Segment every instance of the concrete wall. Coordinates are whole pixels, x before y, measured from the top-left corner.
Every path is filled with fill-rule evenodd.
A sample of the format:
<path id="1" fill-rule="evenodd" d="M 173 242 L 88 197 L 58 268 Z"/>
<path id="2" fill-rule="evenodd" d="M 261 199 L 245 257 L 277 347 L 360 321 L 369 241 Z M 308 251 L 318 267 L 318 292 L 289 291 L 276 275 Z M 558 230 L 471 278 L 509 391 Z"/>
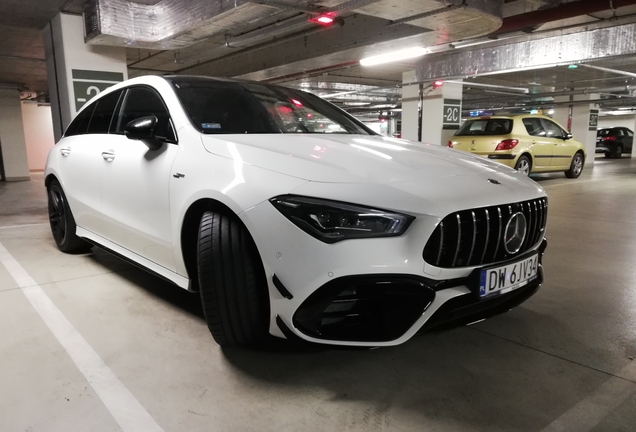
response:
<path id="1" fill-rule="evenodd" d="M 17 88 L 15 89 L 0 89 L 0 145 L 2 149 L 2 156 L 6 179 L 8 181 L 30 180 L 23 124 L 19 92 Z"/>
<path id="2" fill-rule="evenodd" d="M 22 115 L 24 126 L 24 135 L 25 139 L 29 171 L 34 172 L 39 172 L 44 170 L 47 156 L 49 151 L 55 144 L 51 112 L 50 106 L 39 106 L 34 102 L 22 102 Z"/>
<path id="3" fill-rule="evenodd" d="M 634 115 L 630 115 L 624 116 L 608 116 L 600 117 L 598 125 L 599 128 L 622 127 L 626 127 L 633 130 L 636 124 L 636 119 Z"/>

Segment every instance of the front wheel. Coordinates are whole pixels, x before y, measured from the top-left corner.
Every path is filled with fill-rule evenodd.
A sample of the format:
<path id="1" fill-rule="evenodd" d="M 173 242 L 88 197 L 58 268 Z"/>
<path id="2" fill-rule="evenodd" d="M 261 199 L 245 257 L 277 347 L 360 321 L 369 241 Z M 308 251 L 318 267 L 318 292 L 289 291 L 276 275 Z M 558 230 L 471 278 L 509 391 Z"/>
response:
<path id="1" fill-rule="evenodd" d="M 523 156 L 520 156 L 516 164 L 515 165 L 515 169 L 521 173 L 527 176 L 530 174 L 531 168 L 531 163 L 529 157 L 525 155 L 521 155 Z"/>
<path id="2" fill-rule="evenodd" d="M 571 178 L 578 178 L 582 171 L 584 164 L 584 158 L 581 152 L 577 152 L 574 156 L 572 160 L 570 168 L 565 172 L 566 177 Z"/>
<path id="3" fill-rule="evenodd" d="M 65 195 L 60 184 L 57 180 L 53 180 L 47 187 L 49 220 L 52 234 L 57 245 L 60 250 L 66 253 L 75 253 L 87 251 L 92 246 L 76 235 L 76 225 Z"/>
<path id="4" fill-rule="evenodd" d="M 268 335 L 269 313 L 269 300 L 267 284 L 264 269 L 256 245 L 247 230 L 236 216 L 208 211 L 201 218 L 198 234 L 197 261 L 200 292 L 204 312 L 209 329 L 216 342 L 222 346 L 250 345 L 264 342 Z"/>

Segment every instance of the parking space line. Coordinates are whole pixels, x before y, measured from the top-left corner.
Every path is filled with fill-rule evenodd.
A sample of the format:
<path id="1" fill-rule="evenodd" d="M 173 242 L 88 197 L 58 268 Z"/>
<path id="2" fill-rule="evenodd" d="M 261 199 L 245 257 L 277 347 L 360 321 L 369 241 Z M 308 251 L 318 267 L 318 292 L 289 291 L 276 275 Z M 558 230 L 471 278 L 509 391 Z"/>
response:
<path id="1" fill-rule="evenodd" d="M 636 392 L 636 383 L 620 377 L 636 377 L 636 361 L 628 365 L 616 374 L 603 383 L 595 392 L 586 397 L 547 426 L 540 432 L 554 432 L 569 431 L 586 432 L 591 430 L 613 411 L 617 408 L 629 397 Z"/>
<path id="2" fill-rule="evenodd" d="M 0 229 L 6 229 L 19 228 L 26 227 L 37 226 L 48 225 L 48 223 L 35 223 L 33 224 L 14 225 L 10 226 L 0 226 Z"/>
<path id="3" fill-rule="evenodd" d="M 124 432 L 164 432 L 161 428 L 134 396 L 117 377 L 63 314 L 35 281 L 0 242 L 0 262 L 8 271 L 36 311 L 69 355 Z"/>

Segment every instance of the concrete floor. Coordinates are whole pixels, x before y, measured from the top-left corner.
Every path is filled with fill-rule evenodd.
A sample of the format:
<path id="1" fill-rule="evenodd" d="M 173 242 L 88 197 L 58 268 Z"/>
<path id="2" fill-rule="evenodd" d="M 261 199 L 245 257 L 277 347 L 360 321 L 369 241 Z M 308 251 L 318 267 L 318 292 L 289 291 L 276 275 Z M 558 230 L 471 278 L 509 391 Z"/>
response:
<path id="1" fill-rule="evenodd" d="M 0 264 L 0 431 L 294 431 L 636 431 L 636 214 L 636 159 L 600 160 L 577 180 L 567 180 L 561 173 L 536 177 L 549 193 L 548 249 L 545 258 L 546 282 L 537 295 L 513 311 L 472 326 L 416 338 L 399 347 L 366 351 L 299 349 L 284 343 L 267 350 L 220 349 L 208 333 L 197 298 L 98 250 L 88 255 L 65 255 L 56 249 L 47 224 L 45 195 L 41 175 L 34 175 L 31 182 L 0 184 L 0 247 L 32 277 L 16 282 L 6 267 Z M 29 285 L 38 285 L 60 315 L 78 334 L 103 367 L 111 371 L 124 400 L 137 402 L 152 426 L 119 426 L 97 385 L 103 379 L 80 368 L 74 346 L 60 343 L 69 335 L 54 336 L 55 323 L 47 325 L 29 300 Z"/>

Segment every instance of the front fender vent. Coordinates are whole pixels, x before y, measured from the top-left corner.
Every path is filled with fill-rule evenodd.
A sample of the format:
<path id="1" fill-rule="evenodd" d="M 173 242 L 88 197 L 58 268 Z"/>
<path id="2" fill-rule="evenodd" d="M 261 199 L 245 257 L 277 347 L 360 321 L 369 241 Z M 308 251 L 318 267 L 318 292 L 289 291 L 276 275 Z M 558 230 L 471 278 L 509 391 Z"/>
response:
<path id="1" fill-rule="evenodd" d="M 467 267 L 479 265 L 487 265 L 503 261 L 525 252 L 533 248 L 543 239 L 547 220 L 547 197 L 533 200 L 502 205 L 459 211 L 446 216 L 435 229 L 424 249 L 423 258 L 427 263 L 437 267 L 448 268 Z M 507 224 L 511 217 L 519 211 L 526 217 L 526 235 L 519 251 L 514 254 L 508 253 L 504 246 L 504 235 Z"/>

